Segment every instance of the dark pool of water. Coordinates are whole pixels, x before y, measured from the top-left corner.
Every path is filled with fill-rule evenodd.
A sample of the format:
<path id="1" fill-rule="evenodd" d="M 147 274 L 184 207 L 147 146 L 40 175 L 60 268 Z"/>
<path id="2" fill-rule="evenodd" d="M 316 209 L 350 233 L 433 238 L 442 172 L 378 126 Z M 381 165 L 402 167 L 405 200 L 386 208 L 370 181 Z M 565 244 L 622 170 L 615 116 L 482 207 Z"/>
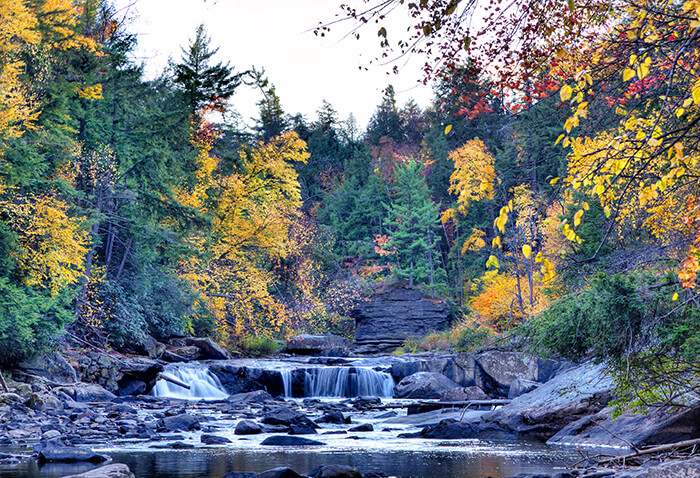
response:
<path id="1" fill-rule="evenodd" d="M 245 450 L 209 449 L 147 452 L 141 451 L 113 451 L 109 453 L 117 463 L 126 463 L 138 478 L 219 478 L 231 471 L 259 472 L 282 466 L 287 466 L 302 474 L 308 473 L 320 464 L 340 464 L 354 466 L 363 473 L 376 472 L 403 478 L 415 477 L 436 478 L 473 478 L 514 476 L 520 473 L 550 472 L 571 465 L 577 458 L 573 450 L 518 443 L 473 447 L 469 444 L 461 451 L 434 451 L 399 452 L 355 451 L 334 452 L 288 451 L 265 452 Z M 47 464 L 40 468 L 31 460 L 16 467 L 0 469 L 0 477 L 55 478 L 86 471 L 95 467 L 91 465 Z"/>

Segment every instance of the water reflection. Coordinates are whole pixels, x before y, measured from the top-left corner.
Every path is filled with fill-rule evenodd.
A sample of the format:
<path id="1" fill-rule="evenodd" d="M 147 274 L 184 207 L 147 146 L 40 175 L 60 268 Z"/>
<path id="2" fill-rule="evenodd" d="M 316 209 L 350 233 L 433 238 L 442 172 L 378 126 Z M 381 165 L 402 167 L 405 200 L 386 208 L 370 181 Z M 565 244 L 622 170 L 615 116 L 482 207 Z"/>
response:
<path id="1" fill-rule="evenodd" d="M 315 453 L 307 451 L 279 451 L 267 453 L 256 451 L 239 451 L 220 449 L 208 449 L 191 451 L 126 452 L 110 452 L 115 462 L 127 464 L 138 478 L 220 478 L 230 471 L 260 472 L 285 465 L 304 475 L 322 464 L 340 464 L 354 466 L 363 473 L 382 473 L 404 478 L 473 478 L 513 476 L 519 473 L 536 473 L 549 472 L 572 463 L 575 458 L 569 450 L 548 449 L 537 446 L 524 453 L 522 443 L 514 454 L 509 454 L 507 449 L 492 454 L 482 450 L 478 453 L 432 452 L 331 452 Z M 10 470 L 0 470 L 1 477 L 52 478 L 85 471 L 92 467 L 84 465 L 48 465 L 40 468 L 34 463 L 29 462 Z"/>

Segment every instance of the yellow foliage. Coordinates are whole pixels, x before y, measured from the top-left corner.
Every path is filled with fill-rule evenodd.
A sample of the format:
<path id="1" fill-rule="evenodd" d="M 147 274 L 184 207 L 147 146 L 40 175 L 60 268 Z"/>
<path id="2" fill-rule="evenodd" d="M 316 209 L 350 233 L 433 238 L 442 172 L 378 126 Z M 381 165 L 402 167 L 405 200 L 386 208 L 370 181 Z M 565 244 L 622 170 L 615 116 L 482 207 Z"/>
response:
<path id="1" fill-rule="evenodd" d="M 489 154 L 484 144 L 480 139 L 476 138 L 467 142 L 461 147 L 450 153 L 448 159 L 454 162 L 455 170 L 451 175 L 449 192 L 457 194 L 457 201 L 461 210 L 466 209 L 472 203 L 488 198 L 492 198 L 494 193 L 494 185 L 496 178 L 493 155 Z"/>
<path id="2" fill-rule="evenodd" d="M 67 215 L 68 206 L 61 200 L 48 195 L 38 196 L 34 195 L 10 201 L 0 201 L 0 210 L 8 216 L 10 226 L 18 236 L 20 246 L 15 259 L 25 284 L 31 286 L 48 287 L 54 295 L 67 285 L 75 284 L 81 275 L 85 256 L 88 251 L 88 241 L 87 232 L 81 228 L 84 218 L 72 218 Z"/>

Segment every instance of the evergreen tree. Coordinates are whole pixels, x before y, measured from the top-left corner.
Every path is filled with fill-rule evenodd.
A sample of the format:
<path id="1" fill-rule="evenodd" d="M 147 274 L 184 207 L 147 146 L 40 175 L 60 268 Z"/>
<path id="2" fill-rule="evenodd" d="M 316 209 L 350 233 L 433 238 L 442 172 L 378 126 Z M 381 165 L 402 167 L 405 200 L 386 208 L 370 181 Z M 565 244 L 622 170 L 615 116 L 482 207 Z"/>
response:
<path id="1" fill-rule="evenodd" d="M 407 280 L 410 287 L 421 284 L 433 287 L 446 284 L 446 277 L 437 246 L 439 225 L 439 217 L 437 205 L 432 201 L 428 187 L 421 173 L 422 165 L 411 159 L 404 164 L 400 164 L 395 167 L 395 176 L 394 195 L 389 206 L 389 225 L 391 236 L 391 247 L 395 250 L 396 264 L 393 275 Z"/>

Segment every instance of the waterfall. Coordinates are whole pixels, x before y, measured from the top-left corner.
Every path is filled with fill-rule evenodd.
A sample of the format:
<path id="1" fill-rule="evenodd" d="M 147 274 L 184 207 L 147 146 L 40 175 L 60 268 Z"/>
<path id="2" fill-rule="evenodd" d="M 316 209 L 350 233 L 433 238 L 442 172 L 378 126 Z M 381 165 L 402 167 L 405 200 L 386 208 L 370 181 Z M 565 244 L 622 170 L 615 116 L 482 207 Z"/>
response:
<path id="1" fill-rule="evenodd" d="M 304 394 L 308 397 L 346 397 L 369 396 L 391 398 L 393 393 L 394 381 L 390 374 L 383 372 L 378 372 L 370 368 L 348 367 L 324 367 L 324 368 L 305 369 L 304 388 Z"/>
<path id="2" fill-rule="evenodd" d="M 218 378 L 209 371 L 207 367 L 197 364 L 173 364 L 165 367 L 164 374 L 190 385 L 189 390 L 164 380 L 158 380 L 153 389 L 152 394 L 157 397 L 171 398 L 192 400 L 205 399 L 213 400 L 226 398 L 230 395 L 223 388 Z"/>
<path id="3" fill-rule="evenodd" d="M 288 369 L 284 369 L 279 371 L 282 379 L 283 385 L 284 397 L 292 397 L 292 370 Z"/>

